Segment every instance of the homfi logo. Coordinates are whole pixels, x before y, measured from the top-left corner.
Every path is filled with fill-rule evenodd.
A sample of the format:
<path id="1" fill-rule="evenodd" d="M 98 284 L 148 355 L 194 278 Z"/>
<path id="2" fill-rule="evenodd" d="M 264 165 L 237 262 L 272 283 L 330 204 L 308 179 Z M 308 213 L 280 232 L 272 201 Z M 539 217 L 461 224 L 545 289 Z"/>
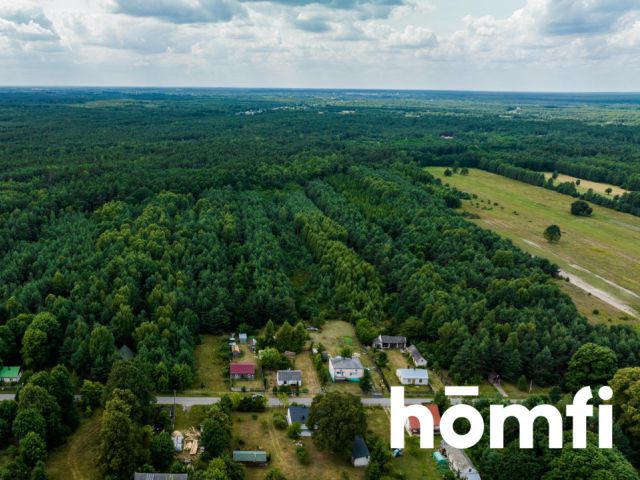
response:
<path id="1" fill-rule="evenodd" d="M 549 429 L 549 448 L 558 449 L 563 448 L 563 419 L 560 410 L 550 405 L 539 405 L 531 409 L 519 404 L 490 406 L 490 448 L 499 449 L 504 447 L 504 423 L 510 417 L 516 418 L 519 424 L 519 445 L 521 449 L 533 448 L 534 438 L 534 423 L 537 418 L 545 418 Z M 449 407 L 443 414 L 440 421 L 440 434 L 446 443 L 456 448 L 463 449 L 472 447 L 480 441 L 484 433 L 485 423 L 481 413 L 471 405 L 460 403 Z M 434 448 L 434 420 L 430 410 L 422 405 L 413 405 L 405 406 L 404 395 L 404 387 L 391 387 L 391 449 L 404 449 L 405 431 L 405 423 L 409 417 L 416 417 L 420 424 L 420 448 Z M 575 395 L 572 403 L 566 406 L 566 416 L 572 418 L 572 447 L 576 449 L 587 448 L 587 419 L 593 415 L 595 408 L 587 403 L 593 398 L 591 387 L 583 387 Z M 600 448 L 613 448 L 612 434 L 613 418 L 612 406 L 603 404 L 598 407 L 598 435 Z M 455 387 L 445 387 L 445 395 L 452 398 L 478 397 L 479 387 Z M 454 421 L 461 418 L 467 419 L 470 424 L 469 432 L 459 435 L 454 429 Z M 606 402 L 612 398 L 613 392 L 609 386 L 599 388 L 598 397 Z"/>

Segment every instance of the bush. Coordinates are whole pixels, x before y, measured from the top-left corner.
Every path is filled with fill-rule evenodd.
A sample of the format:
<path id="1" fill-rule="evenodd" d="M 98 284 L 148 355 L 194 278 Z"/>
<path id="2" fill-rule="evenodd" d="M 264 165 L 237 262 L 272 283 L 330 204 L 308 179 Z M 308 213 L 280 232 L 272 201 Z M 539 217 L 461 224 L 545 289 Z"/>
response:
<path id="1" fill-rule="evenodd" d="M 303 465 L 307 465 L 311 462 L 310 461 L 308 454 L 304 446 L 298 446 L 296 449 L 296 455 L 298 459 L 299 462 Z"/>
<path id="2" fill-rule="evenodd" d="M 287 436 L 292 439 L 296 440 L 300 438 L 301 429 L 301 425 L 300 422 L 293 422 L 292 424 L 288 426 L 287 432 Z"/>
<path id="3" fill-rule="evenodd" d="M 273 423 L 276 429 L 283 430 L 287 428 L 288 424 L 286 419 L 284 415 L 280 413 L 274 413 L 272 417 Z"/>
<path id="4" fill-rule="evenodd" d="M 575 201 L 571 205 L 571 214 L 578 216 L 591 216 L 593 210 L 588 203 L 582 200 Z"/>

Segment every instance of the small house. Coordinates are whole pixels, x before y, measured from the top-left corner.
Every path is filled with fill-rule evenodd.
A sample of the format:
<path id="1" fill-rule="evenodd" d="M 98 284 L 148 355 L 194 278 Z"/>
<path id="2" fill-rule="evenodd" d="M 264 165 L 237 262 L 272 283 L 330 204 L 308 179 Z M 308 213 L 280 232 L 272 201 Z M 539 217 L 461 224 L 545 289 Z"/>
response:
<path id="1" fill-rule="evenodd" d="M 18 383 L 22 376 L 22 371 L 21 367 L 17 366 L 10 366 L 6 367 L 0 367 L 0 383 Z"/>
<path id="2" fill-rule="evenodd" d="M 370 459 L 370 453 L 365 441 L 362 436 L 359 435 L 355 437 L 352 451 L 352 455 L 351 460 L 354 467 L 364 467 L 368 466 Z"/>
<path id="3" fill-rule="evenodd" d="M 242 344 L 247 344 L 248 340 L 248 337 L 246 333 L 239 333 L 239 342 Z"/>
<path id="4" fill-rule="evenodd" d="M 230 378 L 235 379 L 242 379 L 251 380 L 255 379 L 256 365 L 247 363 L 230 363 Z"/>
<path id="5" fill-rule="evenodd" d="M 300 424 L 301 428 L 300 436 L 305 437 L 310 437 L 312 434 L 311 430 L 307 427 L 306 423 L 309 415 L 309 409 L 307 406 L 299 405 L 293 405 L 288 408 L 287 413 L 287 423 L 290 425 L 295 422 L 297 422 Z"/>
<path id="6" fill-rule="evenodd" d="M 427 361 L 422 355 L 417 348 L 413 345 L 411 345 L 407 350 L 412 359 L 414 366 L 419 367 L 426 367 L 427 365 Z"/>
<path id="7" fill-rule="evenodd" d="M 170 473 L 140 473 L 136 472 L 134 475 L 134 480 L 188 480 L 188 474 Z"/>
<path id="8" fill-rule="evenodd" d="M 425 369 L 410 368 L 408 369 L 396 369 L 396 375 L 402 385 L 428 385 L 429 381 L 428 375 L 428 371 Z"/>
<path id="9" fill-rule="evenodd" d="M 400 336 L 394 336 L 380 335 L 373 341 L 372 348 L 385 349 L 405 349 L 407 345 L 406 337 Z"/>
<path id="10" fill-rule="evenodd" d="M 277 386 L 292 386 L 294 385 L 300 387 L 302 384 L 302 372 L 299 370 L 277 370 Z"/>
<path id="11" fill-rule="evenodd" d="M 262 451 L 256 451 L 234 450 L 232 458 L 236 462 L 244 464 L 248 466 L 265 466 L 268 462 L 268 456 L 266 452 Z"/>
<path id="12" fill-rule="evenodd" d="M 359 382 L 364 376 L 364 368 L 359 358 L 346 358 L 339 356 L 329 358 L 329 372 L 331 377 L 334 382 L 341 381 L 346 381 Z"/>
<path id="13" fill-rule="evenodd" d="M 440 433 L 440 414 L 438 405 L 432 403 L 427 404 L 423 404 L 430 412 L 433 419 L 434 433 Z M 411 416 L 407 418 L 405 424 L 405 428 L 407 432 L 410 436 L 420 435 L 420 423 L 417 417 Z"/>

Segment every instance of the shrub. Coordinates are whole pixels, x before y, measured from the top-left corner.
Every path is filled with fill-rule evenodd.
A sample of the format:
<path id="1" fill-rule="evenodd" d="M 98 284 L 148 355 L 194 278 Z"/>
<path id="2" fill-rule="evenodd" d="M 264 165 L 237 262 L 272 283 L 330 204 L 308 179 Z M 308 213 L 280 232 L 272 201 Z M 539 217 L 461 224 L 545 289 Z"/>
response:
<path id="1" fill-rule="evenodd" d="M 296 455 L 298 459 L 299 462 L 303 465 L 307 465 L 311 462 L 310 461 L 308 454 L 304 446 L 298 446 L 296 449 Z"/>
<path id="2" fill-rule="evenodd" d="M 275 428 L 282 430 L 286 429 L 288 425 L 287 421 L 284 415 L 280 413 L 274 413 L 272 418 Z"/>

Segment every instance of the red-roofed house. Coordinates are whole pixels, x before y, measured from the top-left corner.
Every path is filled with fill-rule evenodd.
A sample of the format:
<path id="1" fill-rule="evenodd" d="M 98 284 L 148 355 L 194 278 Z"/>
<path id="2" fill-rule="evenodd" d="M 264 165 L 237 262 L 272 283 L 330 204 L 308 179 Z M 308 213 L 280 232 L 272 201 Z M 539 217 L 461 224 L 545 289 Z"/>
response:
<path id="1" fill-rule="evenodd" d="M 434 423 L 434 433 L 439 433 L 440 429 L 440 414 L 439 409 L 437 405 L 432 403 L 427 404 L 423 404 L 431 413 Z M 417 417 L 411 416 L 406 419 L 405 428 L 411 436 L 420 434 L 420 423 Z"/>
<path id="2" fill-rule="evenodd" d="M 230 377 L 233 379 L 250 379 L 250 380 L 255 378 L 256 365 L 252 364 L 244 363 L 231 363 L 230 366 Z"/>

